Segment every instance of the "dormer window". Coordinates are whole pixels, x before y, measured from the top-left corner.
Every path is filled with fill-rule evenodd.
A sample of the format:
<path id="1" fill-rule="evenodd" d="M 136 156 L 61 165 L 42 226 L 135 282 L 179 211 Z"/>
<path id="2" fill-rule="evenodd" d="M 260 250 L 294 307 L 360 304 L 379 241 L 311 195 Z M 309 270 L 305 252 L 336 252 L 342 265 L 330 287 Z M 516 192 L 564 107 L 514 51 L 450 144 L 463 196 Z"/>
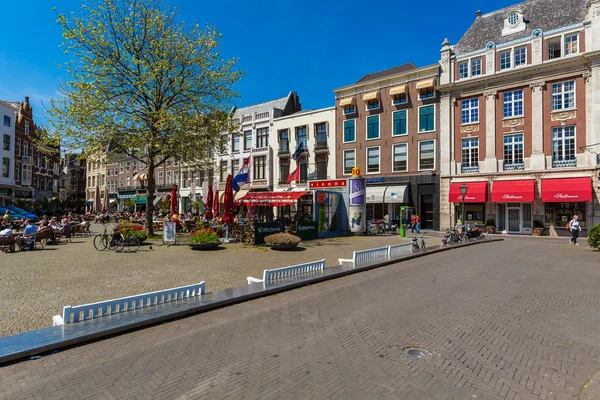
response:
<path id="1" fill-rule="evenodd" d="M 512 10 L 505 14 L 504 25 L 502 32 L 502 36 L 510 35 L 519 32 L 526 30 L 526 25 L 523 16 L 522 12 L 519 10 Z"/>
<path id="2" fill-rule="evenodd" d="M 515 12 L 511 12 L 507 18 L 507 23 L 508 21 L 509 26 L 515 26 L 518 24 L 519 20 L 519 15 Z"/>

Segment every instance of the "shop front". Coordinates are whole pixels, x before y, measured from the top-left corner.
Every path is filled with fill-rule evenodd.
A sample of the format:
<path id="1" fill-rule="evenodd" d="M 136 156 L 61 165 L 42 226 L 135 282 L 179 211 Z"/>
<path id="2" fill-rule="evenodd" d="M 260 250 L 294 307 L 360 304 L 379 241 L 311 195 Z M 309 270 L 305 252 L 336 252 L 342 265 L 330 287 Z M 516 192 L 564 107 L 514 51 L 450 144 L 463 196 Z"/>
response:
<path id="1" fill-rule="evenodd" d="M 536 183 L 534 179 L 528 180 L 518 180 L 494 181 L 492 185 L 492 201 L 496 207 L 496 224 L 498 232 L 518 234 L 531 234 L 533 221 L 532 218 L 532 206 L 535 200 L 535 189 Z"/>
<path id="2" fill-rule="evenodd" d="M 483 226 L 485 223 L 485 206 L 488 199 L 488 181 L 481 181 L 479 182 L 456 182 L 451 184 L 449 194 L 449 203 L 454 204 L 455 210 L 454 224 L 463 222 L 467 224 Z M 467 188 L 465 196 L 461 195 L 461 188 L 464 184 Z M 463 220 L 462 212 L 463 206 L 463 198 L 464 196 L 464 207 L 465 219 Z"/>
<path id="3" fill-rule="evenodd" d="M 374 220 L 383 219 L 387 214 L 392 222 L 399 223 L 401 218 L 400 209 L 401 206 L 410 203 L 409 190 L 409 182 L 404 184 L 384 185 L 380 184 L 376 186 L 367 184 L 366 191 L 366 212 L 367 220 Z"/>
<path id="4" fill-rule="evenodd" d="M 248 192 L 242 197 L 234 201 L 235 206 L 247 208 L 245 214 L 241 209 L 240 212 L 244 217 L 264 222 L 270 222 L 277 218 L 282 220 L 287 218 L 291 221 L 295 219 L 306 220 L 312 220 L 312 196 L 310 191 L 288 191 L 270 192 L 266 191 Z M 296 211 L 292 216 L 292 210 Z"/>
<path id="5" fill-rule="evenodd" d="M 592 202 L 593 196 L 593 191 L 591 181 L 589 177 L 581 177 L 577 178 L 541 179 L 541 199 L 544 204 L 545 219 L 544 222 L 547 227 L 564 228 L 574 215 L 578 215 L 583 230 L 588 228 L 586 208 L 589 202 Z"/>
<path id="6" fill-rule="evenodd" d="M 12 199 L 13 189 L 12 188 L 4 186 L 0 186 L 0 206 L 8 206 L 12 202 L 13 198 Z"/>

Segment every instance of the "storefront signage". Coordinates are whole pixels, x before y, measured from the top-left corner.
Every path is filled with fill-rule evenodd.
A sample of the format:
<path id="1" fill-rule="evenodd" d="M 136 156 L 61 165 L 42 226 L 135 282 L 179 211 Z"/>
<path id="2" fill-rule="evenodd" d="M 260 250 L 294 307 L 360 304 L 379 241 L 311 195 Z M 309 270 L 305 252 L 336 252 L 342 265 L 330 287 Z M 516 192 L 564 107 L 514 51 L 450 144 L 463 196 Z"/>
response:
<path id="1" fill-rule="evenodd" d="M 464 198 L 465 201 L 473 201 L 478 200 L 474 197 L 470 197 L 472 196 L 465 195 Z M 463 200 L 463 196 L 461 195 L 458 196 L 459 201 L 461 201 Z"/>
<path id="2" fill-rule="evenodd" d="M 309 222 L 303 221 L 299 221 L 296 225 L 296 235 L 300 237 L 303 241 L 310 240 L 316 240 L 318 237 L 318 233 L 317 222 L 313 221 Z"/>
<path id="3" fill-rule="evenodd" d="M 579 195 L 574 195 L 563 193 L 558 193 L 554 195 L 555 200 L 556 199 L 578 199 L 579 197 Z"/>
<path id="4" fill-rule="evenodd" d="M 367 184 L 372 183 L 384 183 L 386 182 L 386 178 L 384 177 L 379 177 L 373 178 L 373 177 L 371 178 L 366 178 L 366 182 Z"/>
<path id="5" fill-rule="evenodd" d="M 25 199 L 32 198 L 32 191 L 28 190 L 19 189 L 15 189 L 14 192 L 15 199 L 16 198 L 23 198 Z"/>
<path id="6" fill-rule="evenodd" d="M 254 234 L 255 238 L 254 245 L 264 244 L 264 238 L 270 235 L 282 232 L 282 228 L 281 224 L 277 223 L 255 223 Z"/>
<path id="7" fill-rule="evenodd" d="M 315 181 L 313 181 L 309 182 L 309 188 L 311 189 L 324 188 L 345 187 L 347 186 L 347 181 L 344 179 L 339 179 L 337 180 Z"/>
<path id="8" fill-rule="evenodd" d="M 364 205 L 366 197 L 365 184 L 365 180 L 361 178 L 356 179 L 349 179 L 350 189 L 350 205 Z"/>
<path id="9" fill-rule="evenodd" d="M 507 200 L 522 200 L 524 196 L 518 195 L 504 194 L 502 197 L 502 199 Z"/>

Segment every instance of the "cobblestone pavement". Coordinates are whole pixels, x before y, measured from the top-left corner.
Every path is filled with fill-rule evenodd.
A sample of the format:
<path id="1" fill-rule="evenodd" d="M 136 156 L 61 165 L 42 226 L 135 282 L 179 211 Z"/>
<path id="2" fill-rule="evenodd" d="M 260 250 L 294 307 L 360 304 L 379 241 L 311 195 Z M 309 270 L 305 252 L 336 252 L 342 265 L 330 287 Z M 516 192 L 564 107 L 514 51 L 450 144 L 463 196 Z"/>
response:
<path id="1" fill-rule="evenodd" d="M 355 237 L 339 238 L 309 242 L 301 245 L 302 249 L 293 253 L 273 251 L 268 248 L 230 244 L 225 249 L 207 252 L 195 251 L 184 245 L 167 247 L 162 245 L 142 246 L 138 253 L 116 253 L 109 251 L 97 252 L 93 246 L 93 238 L 73 238 L 73 243 L 47 246 L 46 250 L 9 254 L 0 253 L 0 337 L 51 326 L 53 315 L 62 314 L 62 308 L 67 305 L 77 305 L 164 289 L 206 281 L 208 292 L 246 284 L 246 276 L 261 277 L 263 269 L 279 267 L 326 258 L 328 265 L 337 264 L 337 258 L 350 258 L 353 251 L 402 242 L 398 236 L 379 236 L 375 237 Z M 102 225 L 94 225 L 91 231 L 102 232 Z"/>
<path id="2" fill-rule="evenodd" d="M 267 297 L 104 340 L 0 369 L 0 398 L 54 398 L 273 399 L 578 399 L 586 382 L 600 367 L 600 273 L 599 254 L 584 246 L 570 246 L 562 241 L 536 241 L 519 238 L 440 253 Z M 410 358 L 402 351 L 409 346 L 420 346 L 432 353 L 428 360 Z"/>

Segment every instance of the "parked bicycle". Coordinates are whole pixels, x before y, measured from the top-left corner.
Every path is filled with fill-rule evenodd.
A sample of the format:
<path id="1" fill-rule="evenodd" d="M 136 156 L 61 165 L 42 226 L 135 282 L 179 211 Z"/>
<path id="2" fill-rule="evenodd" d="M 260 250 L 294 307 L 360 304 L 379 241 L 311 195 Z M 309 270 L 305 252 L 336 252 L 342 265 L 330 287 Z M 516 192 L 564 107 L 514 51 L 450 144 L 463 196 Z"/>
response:
<path id="1" fill-rule="evenodd" d="M 114 226 L 112 234 L 109 234 L 107 228 L 107 224 L 105 224 L 103 233 L 95 236 L 93 243 L 96 250 L 101 251 L 108 249 L 113 250 L 116 252 L 120 252 L 125 249 L 129 252 L 136 252 L 140 246 L 140 242 L 138 237 L 134 235 L 129 236 L 125 236 L 118 230 L 117 225 Z"/>
<path id="2" fill-rule="evenodd" d="M 428 247 L 426 243 L 423 238 L 424 236 L 424 234 L 420 235 L 422 236 L 417 237 L 413 237 L 412 243 L 412 247 L 413 251 L 416 250 L 424 249 Z M 420 243 L 419 241 L 420 238 Z"/>
<path id="3" fill-rule="evenodd" d="M 457 227 L 452 227 L 454 228 L 447 229 L 446 234 L 442 240 L 441 245 L 443 247 L 453 244 L 458 243 L 461 241 L 461 235 L 458 230 Z"/>

